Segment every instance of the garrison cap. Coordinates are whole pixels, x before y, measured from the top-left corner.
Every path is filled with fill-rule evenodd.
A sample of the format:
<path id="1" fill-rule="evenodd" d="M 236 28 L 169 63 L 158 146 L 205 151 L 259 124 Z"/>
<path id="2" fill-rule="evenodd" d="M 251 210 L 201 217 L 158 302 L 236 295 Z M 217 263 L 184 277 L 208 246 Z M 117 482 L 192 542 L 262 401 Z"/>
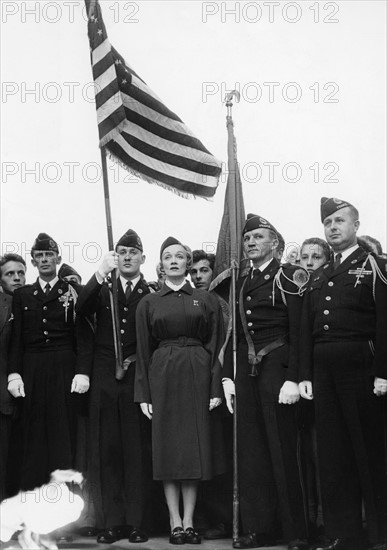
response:
<path id="1" fill-rule="evenodd" d="M 242 233 L 243 236 L 247 232 L 252 230 L 261 228 L 268 229 L 273 231 L 277 234 L 278 233 L 274 226 L 267 220 L 258 215 L 253 214 L 249 213 L 247 216 L 245 224 Z"/>
<path id="2" fill-rule="evenodd" d="M 37 250 L 42 251 L 53 251 L 58 253 L 59 255 L 59 249 L 57 244 L 48 234 L 44 233 L 39 233 L 32 246 L 31 250 L 31 254 L 35 251 Z"/>
<path id="3" fill-rule="evenodd" d="M 349 202 L 337 198 L 331 197 L 333 198 L 321 197 L 321 221 L 323 222 L 325 218 L 329 216 L 335 212 L 343 208 L 347 207 L 352 206 Z"/>
<path id="4" fill-rule="evenodd" d="M 135 231 L 131 229 L 128 229 L 124 235 L 120 238 L 116 245 L 116 250 L 118 246 L 120 246 L 131 247 L 136 248 L 143 252 L 143 247 L 141 239 Z"/>
<path id="5" fill-rule="evenodd" d="M 170 246 L 175 245 L 179 245 L 183 246 L 181 242 L 174 237 L 170 236 L 162 243 L 160 250 L 160 258 L 161 258 L 164 251 L 164 250 Z"/>
<path id="6" fill-rule="evenodd" d="M 61 278 L 74 275 L 80 278 L 81 280 L 81 277 L 77 271 L 66 263 L 62 263 L 62 264 L 58 272 L 58 277 Z"/>

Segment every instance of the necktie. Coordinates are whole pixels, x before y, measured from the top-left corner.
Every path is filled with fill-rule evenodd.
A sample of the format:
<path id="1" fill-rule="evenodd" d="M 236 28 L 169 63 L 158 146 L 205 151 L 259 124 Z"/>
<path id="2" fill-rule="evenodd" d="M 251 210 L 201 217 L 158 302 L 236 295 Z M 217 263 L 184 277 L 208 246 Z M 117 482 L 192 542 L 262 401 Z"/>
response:
<path id="1" fill-rule="evenodd" d="M 256 278 L 257 277 L 261 274 L 261 270 L 259 268 L 255 268 L 253 269 L 252 278 Z"/>
<path id="2" fill-rule="evenodd" d="M 340 264 L 341 263 L 341 259 L 342 255 L 343 254 L 339 253 L 337 255 L 336 253 L 333 264 L 333 269 L 336 270 Z"/>
<path id="3" fill-rule="evenodd" d="M 131 293 L 131 281 L 127 281 L 126 285 L 125 294 L 126 301 L 128 301 Z"/>
<path id="4" fill-rule="evenodd" d="M 49 283 L 48 282 L 45 286 L 45 294 L 46 296 L 50 293 L 51 287 Z"/>

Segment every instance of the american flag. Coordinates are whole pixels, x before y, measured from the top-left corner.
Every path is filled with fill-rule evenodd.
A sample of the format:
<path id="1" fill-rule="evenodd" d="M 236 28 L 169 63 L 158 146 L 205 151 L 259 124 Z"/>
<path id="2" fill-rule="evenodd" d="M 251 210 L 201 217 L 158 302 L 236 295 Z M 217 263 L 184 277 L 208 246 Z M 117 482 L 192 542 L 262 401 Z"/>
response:
<path id="1" fill-rule="evenodd" d="M 216 159 L 176 114 L 170 111 L 116 50 L 111 45 L 108 39 L 98 0 L 85 0 L 88 17 L 88 32 L 90 44 L 92 67 L 96 93 L 96 102 L 100 147 L 105 147 L 112 158 L 125 168 L 142 179 L 159 185 L 185 197 L 198 196 L 208 199 L 214 196 L 221 172 L 221 162 Z"/>

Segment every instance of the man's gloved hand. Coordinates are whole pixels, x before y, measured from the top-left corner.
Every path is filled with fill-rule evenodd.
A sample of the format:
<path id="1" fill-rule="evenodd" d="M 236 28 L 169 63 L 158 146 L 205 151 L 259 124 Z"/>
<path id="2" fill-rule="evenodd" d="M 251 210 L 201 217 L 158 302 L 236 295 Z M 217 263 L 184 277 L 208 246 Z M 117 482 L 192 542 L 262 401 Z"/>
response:
<path id="1" fill-rule="evenodd" d="M 209 409 L 210 411 L 217 407 L 221 404 L 222 400 L 222 398 L 211 398 L 210 401 L 209 405 Z"/>
<path id="2" fill-rule="evenodd" d="M 141 410 L 145 416 L 151 420 L 152 419 L 153 409 L 152 404 L 146 403 L 140 403 L 140 406 Z"/>
<path id="3" fill-rule="evenodd" d="M 280 391 L 278 403 L 283 404 L 293 404 L 297 402 L 300 398 L 300 394 L 298 384 L 294 382 L 290 381 L 285 381 Z"/>
<path id="4" fill-rule="evenodd" d="M 72 380 L 71 393 L 81 393 L 79 394 L 85 393 L 88 391 L 90 384 L 89 380 L 89 376 L 81 374 L 76 374 Z"/>
<path id="5" fill-rule="evenodd" d="M 308 380 L 304 380 L 298 384 L 299 391 L 302 398 L 309 400 L 313 400 L 313 389 L 312 382 Z"/>
<path id="6" fill-rule="evenodd" d="M 222 381 L 224 394 L 225 395 L 226 403 L 228 409 L 231 414 L 233 414 L 233 402 L 235 394 L 235 386 L 234 382 L 230 379 L 225 377 Z"/>
<path id="7" fill-rule="evenodd" d="M 375 377 L 374 382 L 374 389 L 373 391 L 375 395 L 379 397 L 382 396 L 386 396 L 387 394 L 387 380 L 382 378 Z"/>
<path id="8" fill-rule="evenodd" d="M 12 373 L 8 375 L 8 384 L 7 388 L 11 395 L 16 398 L 21 397 L 25 397 L 24 384 L 21 376 L 17 373 Z"/>
<path id="9" fill-rule="evenodd" d="M 118 257 L 117 253 L 113 251 L 109 251 L 104 257 L 102 263 L 99 268 L 97 273 L 98 273 L 101 278 L 103 279 L 112 271 L 116 268 L 117 268 L 118 262 Z"/>

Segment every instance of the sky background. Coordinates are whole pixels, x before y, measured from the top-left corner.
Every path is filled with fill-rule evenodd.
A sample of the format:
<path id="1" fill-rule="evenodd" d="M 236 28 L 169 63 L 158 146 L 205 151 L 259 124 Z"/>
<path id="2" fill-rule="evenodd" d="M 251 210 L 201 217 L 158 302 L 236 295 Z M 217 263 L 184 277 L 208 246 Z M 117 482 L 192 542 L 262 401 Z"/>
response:
<path id="1" fill-rule="evenodd" d="M 217 158 L 227 162 L 226 108 L 223 100 L 228 90 L 239 89 L 241 97 L 233 112 L 246 211 L 265 216 L 283 234 L 287 243 L 301 243 L 306 237 L 323 236 L 319 210 L 321 196 L 335 196 L 349 201 L 360 209 L 360 233 L 376 236 L 387 249 L 386 222 L 386 3 L 382 1 L 257 2 L 141 1 L 100 1 L 110 41 L 169 108 L 178 114 Z M 2 86 L 1 109 L 1 252 L 15 251 L 29 258 L 29 250 L 38 232 L 47 232 L 61 245 L 63 261 L 73 264 L 87 282 L 108 249 L 98 137 L 85 13 L 82 1 L 1 1 L 1 72 Z M 133 227 L 141 236 L 147 258 L 143 271 L 147 279 L 153 280 L 161 243 L 170 234 L 192 247 L 214 252 L 222 215 L 227 174 L 223 174 L 213 201 L 183 199 L 168 191 L 135 178 L 108 161 L 114 240 Z M 33 282 L 37 271 L 29 265 L 26 281 Z"/>

